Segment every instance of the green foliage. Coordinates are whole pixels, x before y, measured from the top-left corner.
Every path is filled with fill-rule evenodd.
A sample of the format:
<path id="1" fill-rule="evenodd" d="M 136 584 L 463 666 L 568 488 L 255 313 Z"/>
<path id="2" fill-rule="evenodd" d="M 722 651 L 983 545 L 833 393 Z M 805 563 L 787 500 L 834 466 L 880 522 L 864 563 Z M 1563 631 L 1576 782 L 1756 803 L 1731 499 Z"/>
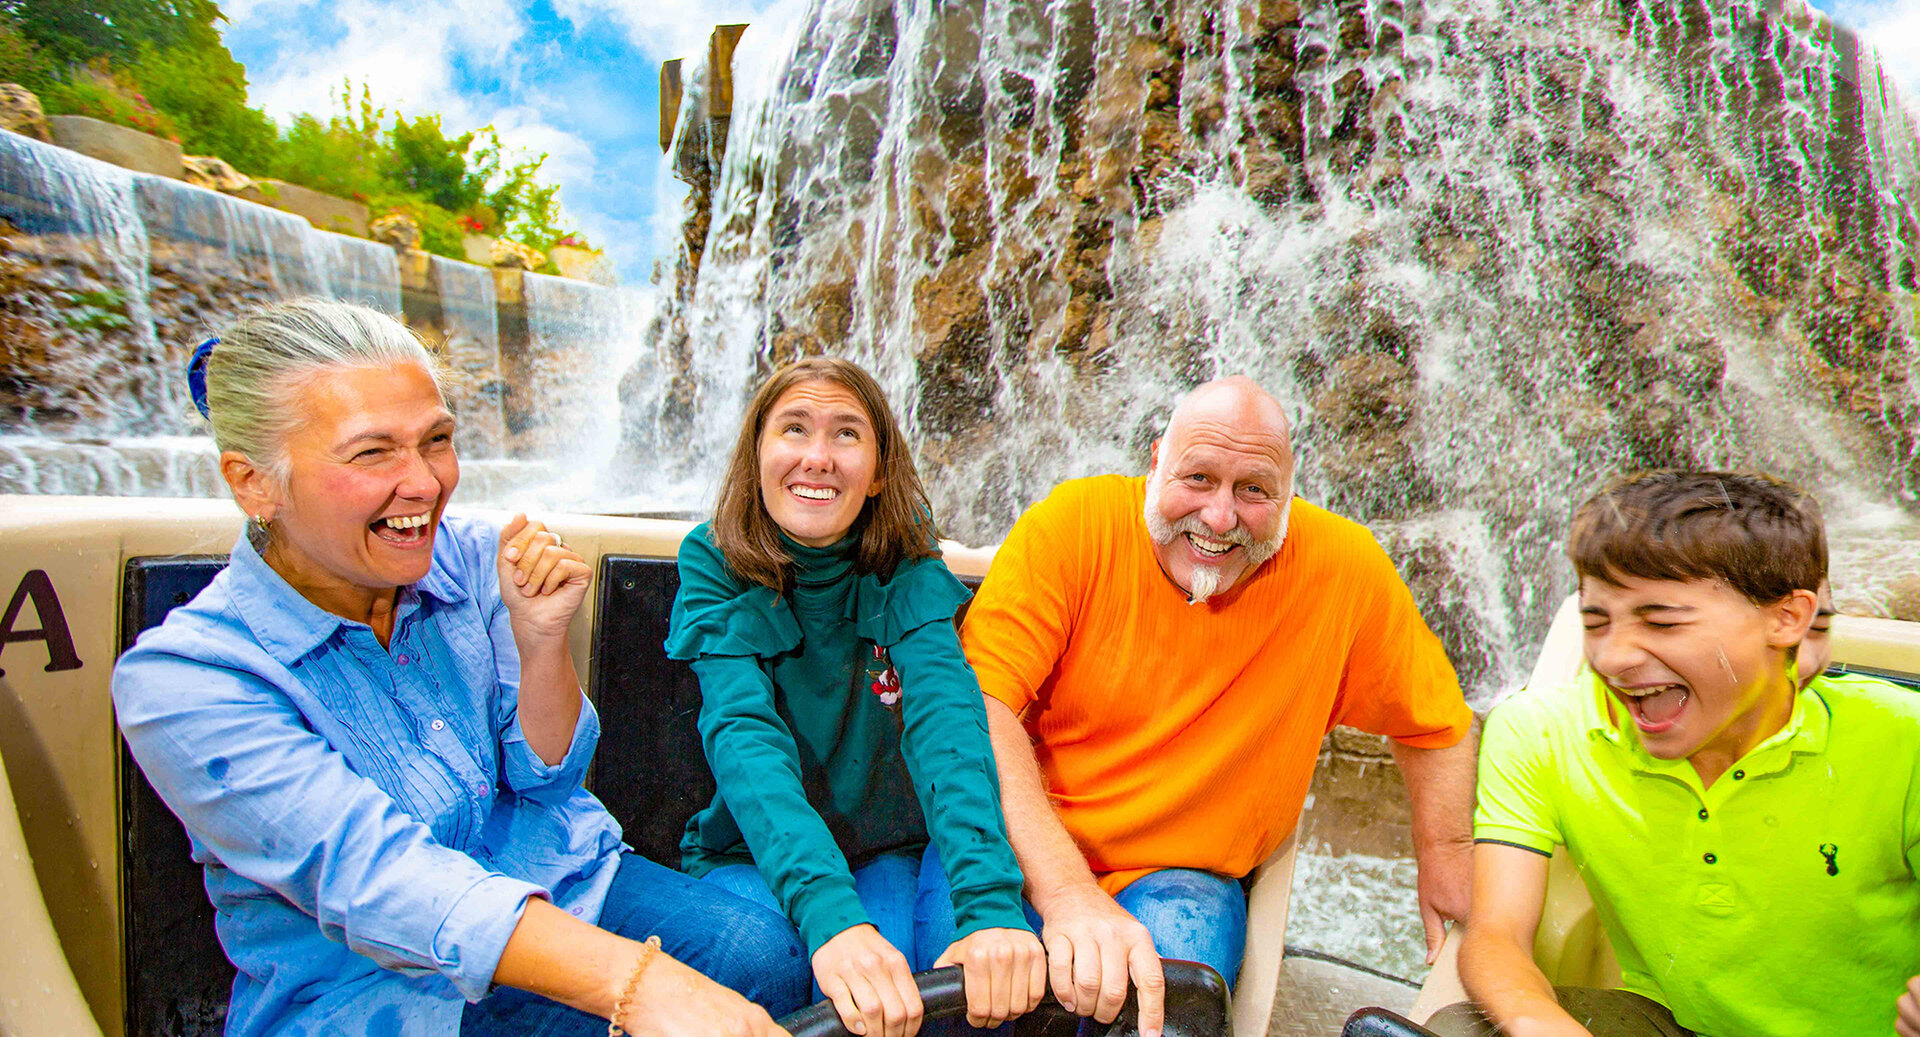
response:
<path id="1" fill-rule="evenodd" d="M 86 66 L 70 69 L 66 78 L 53 80 L 44 85 L 39 94 L 44 111 L 49 115 L 62 114 L 82 115 L 133 128 L 152 135 L 179 140 L 178 127 L 170 117 L 151 104 L 124 72 L 112 71 L 103 59 L 97 58 Z"/>
<path id="2" fill-rule="evenodd" d="M 163 48 L 185 45 L 198 50 L 224 49 L 212 24 L 222 18 L 214 0 L 0 0 L 0 9 L 49 61 L 59 64 L 83 63 L 102 56 L 119 66 L 135 61 L 144 45 Z"/>
<path id="3" fill-rule="evenodd" d="M 469 153 L 477 135 L 471 132 L 449 139 L 443 134 L 439 115 L 423 115 L 409 122 L 405 117 L 397 117 L 390 132 L 388 176 L 392 181 L 424 196 L 435 205 L 452 212 L 468 210 L 480 202 L 489 172 L 484 166 L 470 164 Z"/>
<path id="4" fill-rule="evenodd" d="M 210 50 L 184 44 L 168 47 L 144 46 L 126 71 L 152 106 L 167 114 L 176 126 L 181 142 L 187 153 L 217 155 L 241 169 L 265 169 L 278 147 L 278 130 L 264 113 L 247 105 L 247 82 L 244 67 L 221 45 Z"/>
<path id="5" fill-rule="evenodd" d="M 37 92 L 47 113 L 85 115 L 177 140 L 188 153 L 219 156 L 249 175 L 274 178 L 365 203 L 376 212 L 403 211 L 421 226 L 423 247 L 437 254 L 464 259 L 463 235 L 472 233 L 506 236 L 548 253 L 556 244 L 582 244 L 562 220 L 557 186 L 538 179 L 546 155 L 519 155 L 504 146 L 491 126 L 449 137 L 438 114 L 406 118 L 375 103 L 368 89 L 343 82 L 330 115 L 299 114 L 283 129 L 247 102 L 247 74 L 220 40 L 217 23 L 224 20 L 214 0 L 0 0 L 0 81 L 18 82 Z"/>
<path id="6" fill-rule="evenodd" d="M 0 82 L 12 82 L 36 91 L 52 77 L 53 65 L 40 52 L 32 40 L 21 32 L 19 27 L 10 16 L 0 13 Z"/>
<path id="7" fill-rule="evenodd" d="M 58 308 L 59 320 L 68 328 L 77 331 L 89 331 L 128 328 L 131 323 L 125 312 L 126 302 L 124 294 L 114 288 L 94 291 L 63 291 L 55 294 L 66 297 Z"/>

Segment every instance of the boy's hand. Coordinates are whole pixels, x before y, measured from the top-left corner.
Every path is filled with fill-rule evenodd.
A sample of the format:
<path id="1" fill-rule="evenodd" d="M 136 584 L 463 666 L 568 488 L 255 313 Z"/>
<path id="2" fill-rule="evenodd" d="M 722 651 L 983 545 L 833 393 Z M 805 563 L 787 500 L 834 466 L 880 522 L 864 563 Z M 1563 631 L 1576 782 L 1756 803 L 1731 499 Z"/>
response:
<path id="1" fill-rule="evenodd" d="M 1896 1033 L 1901 1037 L 1920 1037 L 1920 977 L 1915 977 L 1909 981 L 1905 992 L 1897 1001 Z"/>
<path id="2" fill-rule="evenodd" d="M 1045 952 L 1038 938 L 1024 929 L 990 928 L 976 931 L 950 945 L 934 966 L 961 965 L 964 971 L 969 1025 L 975 1028 L 993 1027 L 1031 1011 L 1046 994 L 1048 977 Z"/>

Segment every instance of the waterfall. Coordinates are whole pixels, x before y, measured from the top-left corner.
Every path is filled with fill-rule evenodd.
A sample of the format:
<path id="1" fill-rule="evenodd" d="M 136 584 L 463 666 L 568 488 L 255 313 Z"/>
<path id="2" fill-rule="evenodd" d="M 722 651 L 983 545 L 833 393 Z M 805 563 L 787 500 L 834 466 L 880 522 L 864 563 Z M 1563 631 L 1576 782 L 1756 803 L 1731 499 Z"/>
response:
<path id="1" fill-rule="evenodd" d="M 181 372 L 192 347 L 227 319 L 274 299 L 313 295 L 365 304 L 405 319 L 447 362 L 446 392 L 460 422 L 457 445 L 466 464 L 463 503 L 589 506 L 602 498 L 600 471 L 612 449 L 617 410 L 614 386 L 633 360 L 650 305 L 646 294 L 484 267 L 411 251 L 403 278 L 400 255 L 388 245 L 316 229 L 296 215 L 159 176 L 137 173 L 14 134 L 0 133 L 0 469 L 0 492 L 224 497 L 206 424 L 190 406 Z"/>
<path id="2" fill-rule="evenodd" d="M 1175 398 L 1200 380 L 1243 372 L 1266 384 L 1292 416 L 1300 493 L 1369 525 L 1393 553 L 1479 704 L 1514 687 L 1572 578 L 1561 552 L 1570 508 L 1611 472 L 1663 464 L 1760 468 L 1806 484 L 1826 501 L 1836 528 L 1911 529 L 1920 482 L 1920 394 L 1916 394 L 1917 136 L 1876 61 L 1843 30 L 1799 5 L 1700 0 L 1058 0 L 1054 3 L 815 0 L 786 39 L 743 39 L 729 118 L 707 118 L 710 69 L 691 78 L 668 166 L 689 185 L 686 237 L 629 383 L 623 457 L 680 458 L 672 477 L 649 485 L 704 506 L 751 386 L 780 361 L 825 350 L 850 356 L 878 374 L 906 423 L 941 523 L 964 541 L 991 542 L 1058 480 L 1105 471 L 1139 472 Z M 1842 601 L 1867 602 L 1878 572 L 1835 570 Z"/>

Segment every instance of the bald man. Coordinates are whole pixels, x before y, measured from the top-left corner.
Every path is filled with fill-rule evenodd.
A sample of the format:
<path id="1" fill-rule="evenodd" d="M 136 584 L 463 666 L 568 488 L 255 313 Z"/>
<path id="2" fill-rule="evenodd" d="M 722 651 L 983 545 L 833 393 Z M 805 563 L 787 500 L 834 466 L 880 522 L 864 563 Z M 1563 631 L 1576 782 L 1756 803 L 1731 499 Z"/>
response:
<path id="1" fill-rule="evenodd" d="M 1290 836 L 1300 815 L 1322 738 L 1337 723 L 1389 736 L 1411 793 L 1420 900 L 1431 958 L 1447 919 L 1464 919 L 1469 895 L 1474 758 L 1470 720 L 1453 670 L 1388 558 L 1364 527 L 1292 496 L 1293 460 L 1286 418 L 1275 400 L 1246 378 L 1229 378 L 1200 387 L 1179 403 L 1143 477 L 1102 476 L 1064 483 L 1022 517 L 1003 544 L 963 626 L 963 644 L 983 687 L 1008 826 L 1043 931 L 1054 993 L 1068 1010 L 1106 1022 L 1118 1012 L 1131 981 L 1140 988 L 1142 1033 L 1157 1037 L 1161 1022 L 1161 956 L 1206 962 L 1233 983 L 1245 941 L 1246 903 L 1240 880 Z"/>

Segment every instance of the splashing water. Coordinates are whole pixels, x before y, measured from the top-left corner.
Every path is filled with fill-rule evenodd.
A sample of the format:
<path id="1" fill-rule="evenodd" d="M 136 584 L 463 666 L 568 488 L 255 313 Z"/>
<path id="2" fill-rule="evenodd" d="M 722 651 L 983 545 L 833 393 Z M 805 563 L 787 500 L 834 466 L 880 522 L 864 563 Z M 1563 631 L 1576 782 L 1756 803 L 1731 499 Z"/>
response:
<path id="1" fill-rule="evenodd" d="M 1914 279 L 1920 237 L 1914 128 L 1869 52 L 1799 5 L 1759 9 L 1713 0 L 1260 0 L 1226 6 L 1155 0 L 984 1 L 970 4 L 817 0 L 736 81 L 731 118 L 704 120 L 705 73 L 691 84 L 669 165 L 690 185 L 686 242 L 625 392 L 621 491 L 692 509 L 706 505 L 749 387 L 780 361 L 823 350 L 848 355 L 879 375 L 906 422 L 941 522 L 964 541 L 992 542 L 1057 480 L 1106 471 L 1138 472 L 1174 398 L 1203 379 L 1242 371 L 1265 383 L 1293 417 L 1301 494 L 1367 523 L 1392 550 L 1479 702 L 1513 687 L 1571 578 L 1560 551 L 1570 510 L 1603 476 L 1624 468 L 1679 464 L 1764 469 L 1807 484 L 1827 501 L 1909 516 L 1920 477 Z"/>

